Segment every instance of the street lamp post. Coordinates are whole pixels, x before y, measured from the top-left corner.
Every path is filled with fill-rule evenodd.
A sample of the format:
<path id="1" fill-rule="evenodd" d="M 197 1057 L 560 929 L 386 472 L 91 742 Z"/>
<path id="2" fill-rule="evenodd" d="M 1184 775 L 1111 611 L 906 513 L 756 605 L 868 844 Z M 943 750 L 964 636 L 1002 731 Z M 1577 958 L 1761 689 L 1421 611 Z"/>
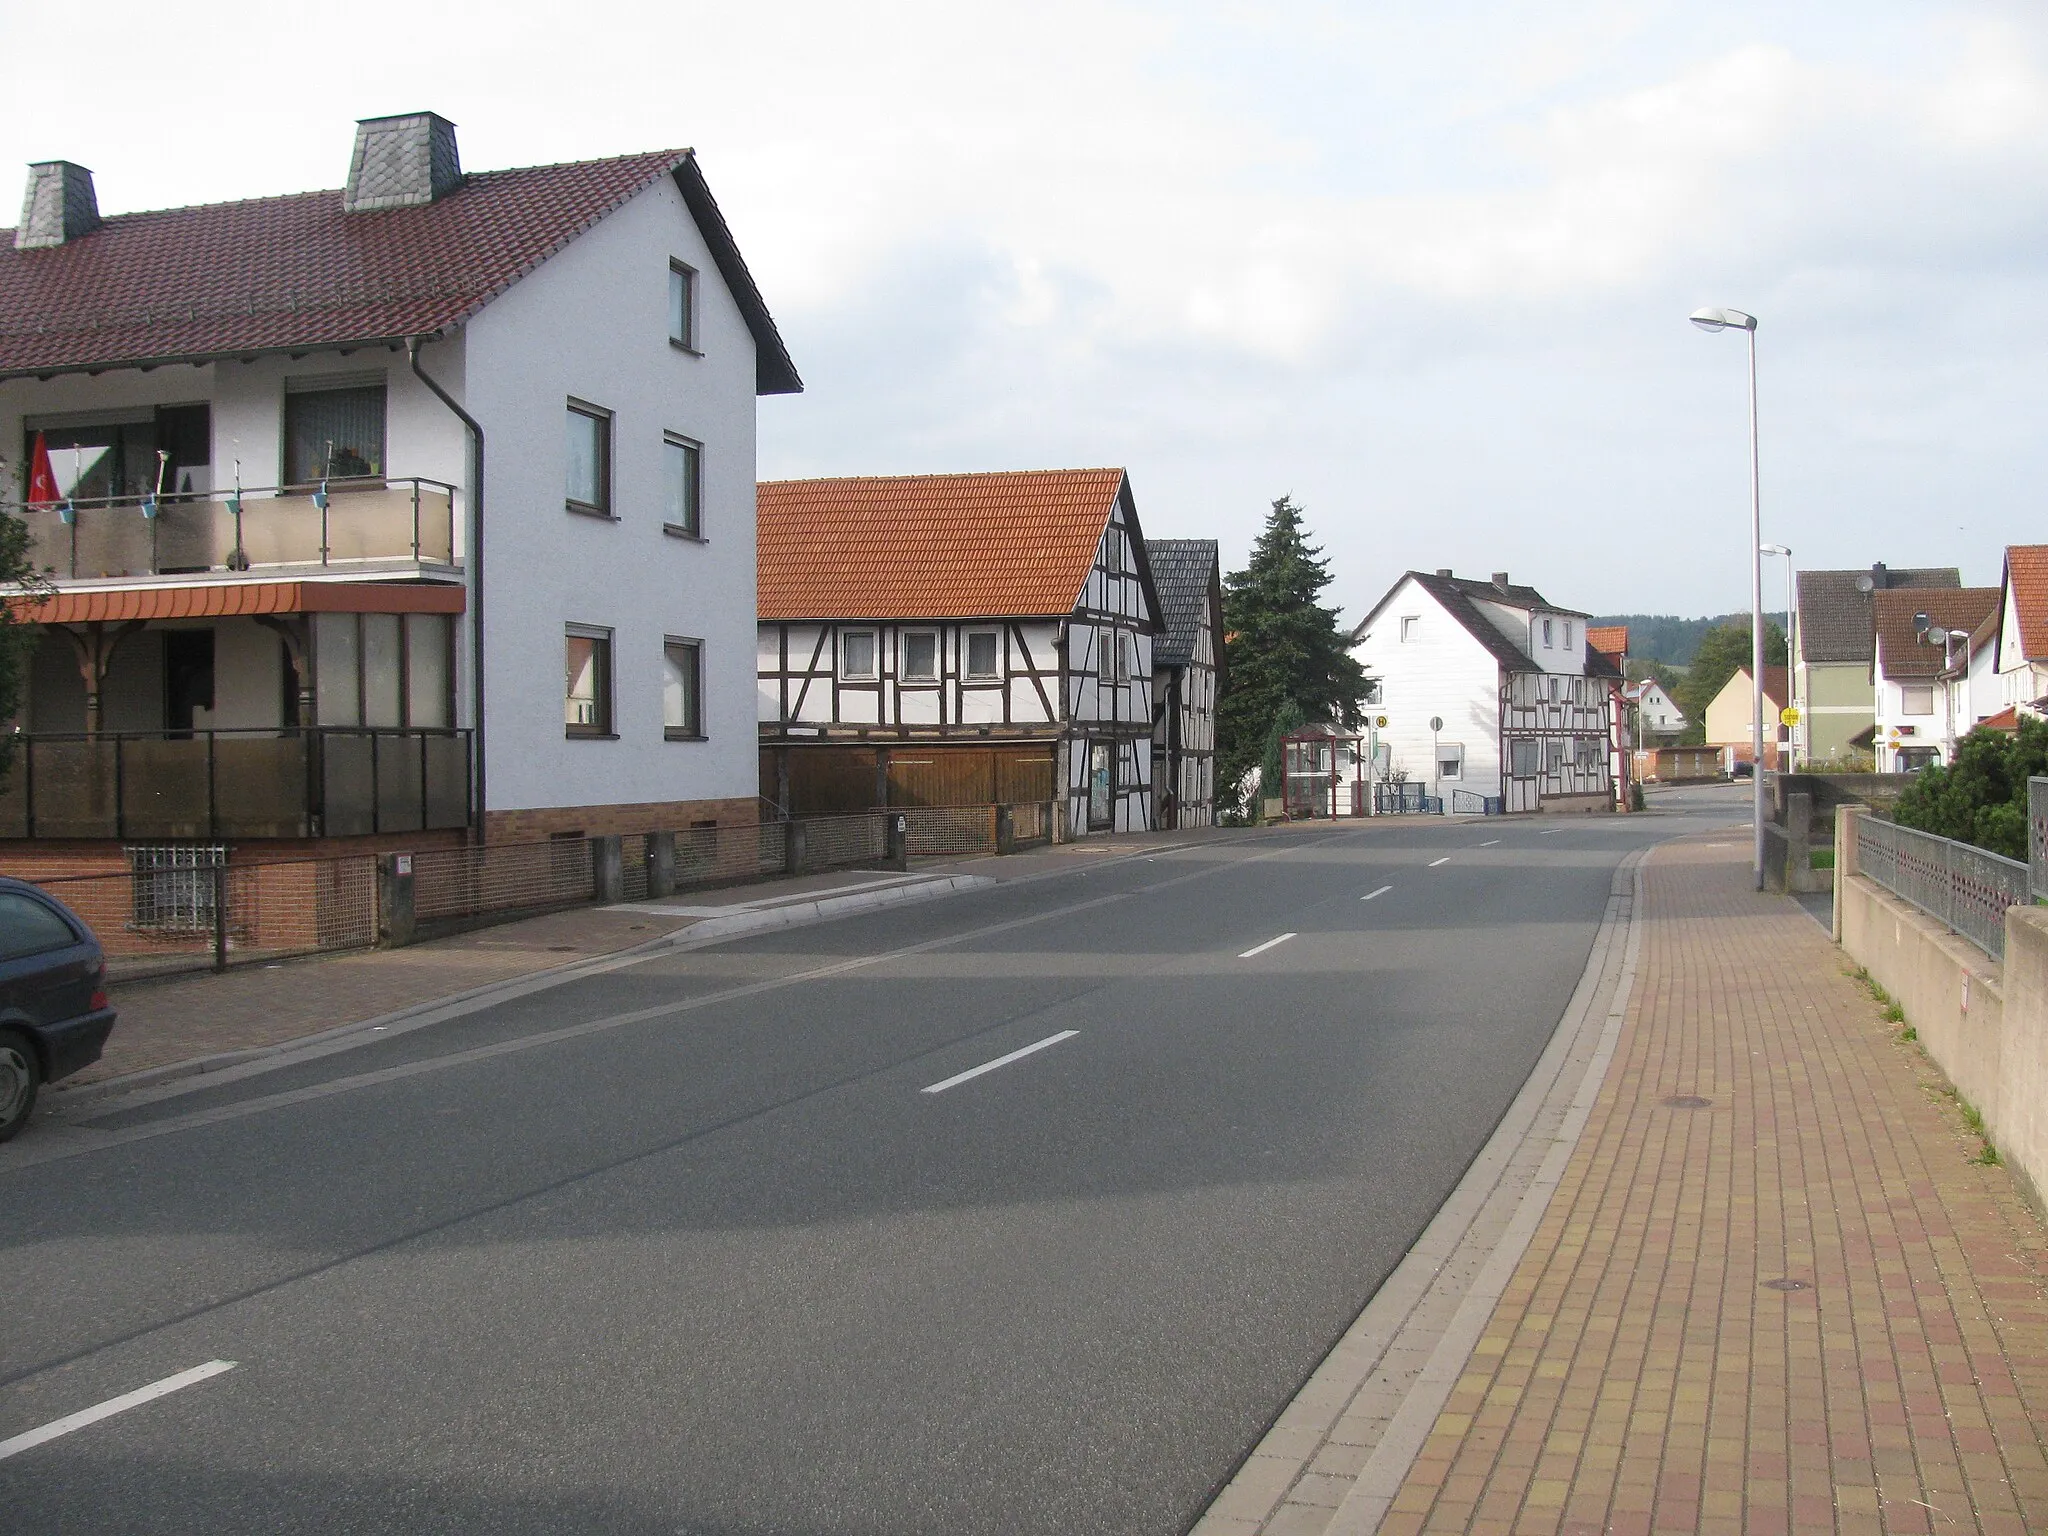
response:
<path id="1" fill-rule="evenodd" d="M 1758 453 L 1757 381 L 1755 338 L 1758 322 L 1756 317 L 1736 309 L 1702 308 L 1689 317 L 1694 325 L 1711 333 L 1733 328 L 1747 332 L 1749 365 L 1751 517 L 1749 545 L 1752 585 L 1752 619 L 1753 873 L 1755 889 L 1764 889 L 1763 687 L 1762 678 L 1763 654 L 1761 575 L 1760 475 Z"/>
<path id="2" fill-rule="evenodd" d="M 1763 553 L 1781 556 L 1786 559 L 1787 622 L 1786 635 L 1788 698 L 1786 702 L 1799 710 L 1800 723 L 1804 725 L 1806 712 L 1798 697 L 1799 685 L 1795 670 L 1796 602 L 1796 575 L 1792 550 L 1786 545 L 1771 543 L 1760 546 Z M 1789 772 L 1796 754 L 1792 751 L 1799 727 L 1793 726 L 1781 754 L 1781 766 Z"/>

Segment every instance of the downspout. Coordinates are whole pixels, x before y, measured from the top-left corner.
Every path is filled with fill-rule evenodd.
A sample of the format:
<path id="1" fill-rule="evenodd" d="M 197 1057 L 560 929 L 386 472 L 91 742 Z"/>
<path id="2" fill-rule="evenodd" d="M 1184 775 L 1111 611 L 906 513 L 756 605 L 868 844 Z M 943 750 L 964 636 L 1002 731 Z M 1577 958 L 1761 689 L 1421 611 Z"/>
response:
<path id="1" fill-rule="evenodd" d="M 469 569 L 474 738 L 475 828 L 479 844 L 485 840 L 487 799 L 485 720 L 484 636 L 484 528 L 483 524 L 485 441 L 482 427 L 451 394 L 421 367 L 420 350 L 431 337 L 415 336 L 408 341 L 408 358 L 412 372 L 465 426 L 470 444 L 469 524 L 466 556 Z"/>

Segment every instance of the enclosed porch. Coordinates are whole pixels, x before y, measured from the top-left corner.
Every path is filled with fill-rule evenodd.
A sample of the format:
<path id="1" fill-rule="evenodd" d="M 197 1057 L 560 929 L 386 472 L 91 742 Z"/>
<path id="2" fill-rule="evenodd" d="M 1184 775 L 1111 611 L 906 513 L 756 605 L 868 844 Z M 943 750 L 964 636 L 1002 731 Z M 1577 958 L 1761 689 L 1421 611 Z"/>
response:
<path id="1" fill-rule="evenodd" d="M 60 594 L 21 613 L 38 625 L 13 765 L 0 787 L 0 838 L 152 840 L 333 837 L 464 827 L 471 821 L 470 734 L 454 727 L 454 625 L 464 603 L 462 587 L 441 583 L 244 582 Z"/>

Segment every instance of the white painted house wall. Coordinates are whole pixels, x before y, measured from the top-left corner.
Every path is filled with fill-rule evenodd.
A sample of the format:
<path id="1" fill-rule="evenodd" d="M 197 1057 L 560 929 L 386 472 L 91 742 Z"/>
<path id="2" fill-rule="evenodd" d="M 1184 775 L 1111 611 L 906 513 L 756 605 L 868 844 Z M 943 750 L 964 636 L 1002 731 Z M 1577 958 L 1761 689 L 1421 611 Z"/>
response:
<path id="1" fill-rule="evenodd" d="M 1405 578 L 1351 652 L 1380 687 L 1379 702 L 1368 707 L 1368 715 L 1384 715 L 1390 723 L 1378 733 L 1383 756 L 1392 772 L 1405 771 L 1409 782 L 1433 783 L 1434 748 L 1451 742 L 1464 746 L 1462 777 L 1447 784 L 1474 794 L 1501 795 L 1499 732 L 1500 663 L 1429 592 Z M 1433 736 L 1428 721 L 1440 716 L 1445 726 Z M 1402 639 L 1404 618 L 1416 621 Z M 1357 765 L 1352 778 L 1361 776 L 1364 765 Z"/>
<path id="2" fill-rule="evenodd" d="M 755 653 L 755 349 L 752 337 L 671 177 L 663 177 L 509 290 L 469 323 L 459 388 L 446 349 L 431 346 L 422 360 L 483 423 L 487 433 L 485 638 L 490 810 L 710 799 L 753 799 L 757 791 L 756 691 L 747 687 Z M 566 739 L 564 728 L 564 626 L 572 621 L 613 630 L 615 740 Z M 571 397 L 612 410 L 613 522 L 565 510 L 566 409 Z M 663 643 L 669 636 L 703 641 L 705 740 L 666 741 L 663 726 Z M 663 432 L 676 432 L 703 444 L 702 541 L 664 534 Z M 696 269 L 698 356 L 670 344 L 665 313 L 671 258 Z"/>

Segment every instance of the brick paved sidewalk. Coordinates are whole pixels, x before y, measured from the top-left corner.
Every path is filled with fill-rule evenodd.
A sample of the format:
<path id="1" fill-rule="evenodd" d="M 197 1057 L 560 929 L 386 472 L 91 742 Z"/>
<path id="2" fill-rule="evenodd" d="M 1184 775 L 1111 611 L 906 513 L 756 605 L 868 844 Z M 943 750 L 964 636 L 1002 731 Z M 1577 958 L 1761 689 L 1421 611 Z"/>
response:
<path id="1" fill-rule="evenodd" d="M 2048 1532 L 2048 1260 L 2042 1228 L 2000 1168 L 1982 1166 L 1936 1071 L 1886 1023 L 1820 928 L 1788 900 L 1751 892 L 1746 841 L 1666 844 L 1648 862 L 1641 967 L 1617 1054 L 1560 1188 L 1383 1523 L 1381 1532 Z M 1674 1096 L 1702 1096 L 1707 1107 L 1671 1107 Z"/>

